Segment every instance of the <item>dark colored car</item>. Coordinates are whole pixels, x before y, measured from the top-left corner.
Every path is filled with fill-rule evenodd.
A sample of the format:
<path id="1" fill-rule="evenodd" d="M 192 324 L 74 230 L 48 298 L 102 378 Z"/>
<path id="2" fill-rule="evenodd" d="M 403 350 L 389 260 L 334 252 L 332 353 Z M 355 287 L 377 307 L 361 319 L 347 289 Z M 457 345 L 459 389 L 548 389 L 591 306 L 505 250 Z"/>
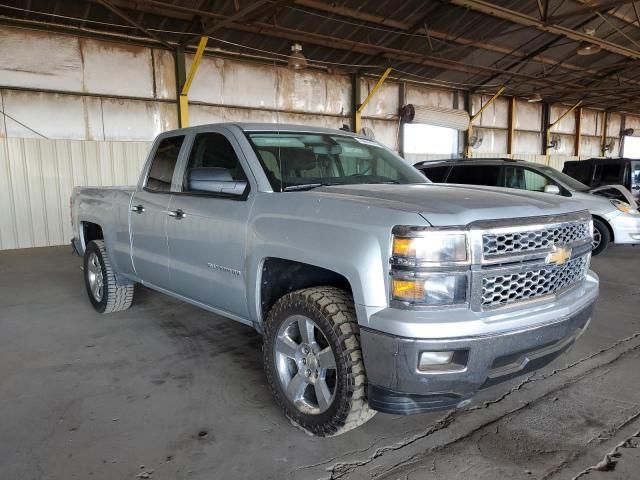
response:
<path id="1" fill-rule="evenodd" d="M 618 158 L 592 158 L 586 160 L 565 162 L 563 172 L 575 179 L 591 187 L 598 187 L 603 185 L 620 184 L 626 187 L 633 195 L 636 201 L 640 200 L 640 159 Z"/>

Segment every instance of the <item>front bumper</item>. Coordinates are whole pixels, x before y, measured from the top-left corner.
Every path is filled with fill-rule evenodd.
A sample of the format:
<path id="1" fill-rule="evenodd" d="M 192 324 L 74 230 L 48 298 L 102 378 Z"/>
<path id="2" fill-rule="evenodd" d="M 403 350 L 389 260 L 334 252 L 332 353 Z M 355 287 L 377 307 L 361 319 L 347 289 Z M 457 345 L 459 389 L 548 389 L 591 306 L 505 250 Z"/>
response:
<path id="1" fill-rule="evenodd" d="M 479 390 L 542 367 L 566 350 L 585 330 L 591 317 L 595 302 L 592 297 L 568 314 L 550 323 L 498 333 L 457 338 L 420 339 L 395 336 L 366 328 L 361 328 L 361 341 L 369 385 L 369 405 L 380 412 L 408 415 L 427 411 L 454 407 L 468 399 Z M 420 353 L 426 351 L 453 351 L 461 353 L 462 365 L 452 370 L 426 372 L 418 370 L 418 360 Z"/>
<path id="2" fill-rule="evenodd" d="M 636 215 L 625 213 L 615 216 L 610 222 L 614 236 L 613 241 L 617 244 L 640 244 L 640 215 Z"/>

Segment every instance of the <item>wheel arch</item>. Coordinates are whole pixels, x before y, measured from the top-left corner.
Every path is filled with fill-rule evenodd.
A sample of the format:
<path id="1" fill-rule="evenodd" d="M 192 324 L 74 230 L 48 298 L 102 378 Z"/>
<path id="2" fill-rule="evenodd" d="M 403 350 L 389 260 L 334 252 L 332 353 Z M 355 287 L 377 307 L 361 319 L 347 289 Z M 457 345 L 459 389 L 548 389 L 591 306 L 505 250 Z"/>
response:
<path id="1" fill-rule="evenodd" d="M 603 217 L 600 217 L 602 216 L 596 214 L 592 214 L 593 219 L 596 220 L 596 219 L 603 223 L 607 228 L 609 232 L 610 236 L 610 241 L 611 243 L 615 243 L 615 238 L 614 231 L 612 227 L 608 221 Z"/>
<path id="2" fill-rule="evenodd" d="M 259 277 L 258 301 L 260 320 L 264 320 L 268 312 L 278 299 L 290 292 L 306 288 L 328 285 L 336 287 L 353 293 L 352 283 L 343 275 L 333 270 L 303 262 L 277 257 L 265 257 L 262 262 Z"/>

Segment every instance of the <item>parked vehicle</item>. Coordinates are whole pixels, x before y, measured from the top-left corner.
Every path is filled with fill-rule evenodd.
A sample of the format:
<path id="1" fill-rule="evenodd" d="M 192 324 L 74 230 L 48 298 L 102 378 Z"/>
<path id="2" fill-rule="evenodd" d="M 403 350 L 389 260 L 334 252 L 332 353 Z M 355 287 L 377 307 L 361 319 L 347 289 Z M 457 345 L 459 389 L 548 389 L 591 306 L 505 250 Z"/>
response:
<path id="1" fill-rule="evenodd" d="M 622 185 L 630 191 L 637 202 L 640 201 L 640 159 L 616 158 L 592 158 L 586 160 L 565 162 L 562 172 L 587 185 L 593 187 L 618 184 Z"/>
<path id="2" fill-rule="evenodd" d="M 551 167 L 534 163 L 516 160 L 495 158 L 488 159 L 429 161 L 414 165 L 434 182 L 483 185 L 518 189 L 559 195 L 579 201 L 590 211 L 594 220 L 594 232 L 593 254 L 597 255 L 605 251 L 610 242 L 622 244 L 640 244 L 640 213 L 635 202 L 622 186 L 612 186 L 593 189 Z M 610 192 L 611 188 L 633 205 L 619 200 Z"/>
<path id="3" fill-rule="evenodd" d="M 580 205 L 557 197 L 479 187 L 435 185 L 394 153 L 374 141 L 355 134 L 312 127 L 259 124 L 219 124 L 166 132 L 155 140 L 136 187 L 102 188 L 74 188 L 72 196 L 73 245 L 84 258 L 84 277 L 89 300 L 99 313 L 128 309 L 132 302 L 135 282 L 254 327 L 264 335 L 263 360 L 266 377 L 276 401 L 289 420 L 314 435 L 336 435 L 366 422 L 376 411 L 405 415 L 466 404 L 476 391 L 545 365 L 568 347 L 587 327 L 598 293 L 598 277 L 590 271 L 592 219 Z"/>

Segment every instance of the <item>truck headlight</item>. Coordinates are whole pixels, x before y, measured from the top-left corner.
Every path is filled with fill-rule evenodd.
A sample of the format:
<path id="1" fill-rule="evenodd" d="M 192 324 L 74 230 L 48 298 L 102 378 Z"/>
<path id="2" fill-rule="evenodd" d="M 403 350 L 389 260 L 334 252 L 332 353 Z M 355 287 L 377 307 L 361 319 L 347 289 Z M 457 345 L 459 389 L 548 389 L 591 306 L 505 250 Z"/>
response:
<path id="1" fill-rule="evenodd" d="M 467 296 L 467 273 L 435 273 L 431 274 L 425 274 L 419 277 L 411 278 L 392 278 L 392 299 L 408 303 L 412 305 L 437 306 L 462 304 L 466 302 Z"/>
<path id="2" fill-rule="evenodd" d="M 466 233 L 422 230 L 398 229 L 398 233 L 394 233 L 392 249 L 393 261 L 396 265 L 413 266 L 424 264 L 432 264 L 437 265 L 450 263 L 454 264 L 469 263 L 469 258 L 467 237 Z"/>
<path id="3" fill-rule="evenodd" d="M 627 203 L 625 202 L 620 201 L 620 200 L 619 200 L 614 199 L 610 200 L 613 206 L 614 206 L 620 211 L 624 213 L 633 214 L 637 215 L 640 214 L 640 212 Z"/>

